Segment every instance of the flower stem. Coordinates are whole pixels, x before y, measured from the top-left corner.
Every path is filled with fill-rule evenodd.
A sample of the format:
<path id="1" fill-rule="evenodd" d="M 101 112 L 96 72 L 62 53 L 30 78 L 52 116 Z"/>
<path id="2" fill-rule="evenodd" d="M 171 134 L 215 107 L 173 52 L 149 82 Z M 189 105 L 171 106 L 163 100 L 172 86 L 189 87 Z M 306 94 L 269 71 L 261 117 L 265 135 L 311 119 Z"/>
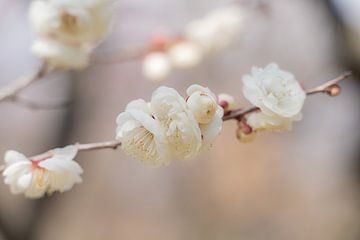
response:
<path id="1" fill-rule="evenodd" d="M 120 145 L 121 147 L 121 142 L 119 141 L 108 141 L 104 142 L 93 143 L 83 144 L 76 144 L 78 151 L 87 151 L 103 149 L 117 149 Z"/>

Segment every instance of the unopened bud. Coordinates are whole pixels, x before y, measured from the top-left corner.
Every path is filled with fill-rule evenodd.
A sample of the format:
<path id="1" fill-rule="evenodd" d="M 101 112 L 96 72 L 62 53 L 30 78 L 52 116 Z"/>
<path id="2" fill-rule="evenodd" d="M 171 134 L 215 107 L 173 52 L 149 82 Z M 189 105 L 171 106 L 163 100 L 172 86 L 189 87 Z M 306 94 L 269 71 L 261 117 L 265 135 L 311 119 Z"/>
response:
<path id="1" fill-rule="evenodd" d="M 152 37 L 150 44 L 150 51 L 163 51 L 170 42 L 170 38 L 167 36 L 163 34 L 157 34 Z"/>
<path id="2" fill-rule="evenodd" d="M 336 85 L 333 85 L 329 87 L 328 86 L 327 93 L 328 95 L 333 96 L 337 96 L 341 93 L 341 89 L 339 85 L 335 84 Z"/>
<path id="3" fill-rule="evenodd" d="M 204 92 L 199 91 L 192 93 L 187 100 L 187 104 L 190 110 L 193 114 L 198 123 L 202 124 L 206 124 L 210 122 L 213 118 L 215 114 L 217 108 L 217 104 L 215 99 L 211 96 Z"/>
<path id="4" fill-rule="evenodd" d="M 257 132 L 253 131 L 250 133 L 246 133 L 242 130 L 244 129 L 238 128 L 236 134 L 238 140 L 243 143 L 248 143 L 254 141 L 256 137 L 256 133 Z"/>
<path id="5" fill-rule="evenodd" d="M 224 93 L 218 95 L 218 100 L 219 104 L 224 110 L 226 112 L 230 111 L 236 108 L 236 103 L 234 97 L 228 94 Z"/>
<path id="6" fill-rule="evenodd" d="M 253 132 L 252 127 L 244 120 L 240 121 L 238 123 L 239 128 L 243 131 L 241 132 L 244 132 L 245 134 L 249 134 Z"/>

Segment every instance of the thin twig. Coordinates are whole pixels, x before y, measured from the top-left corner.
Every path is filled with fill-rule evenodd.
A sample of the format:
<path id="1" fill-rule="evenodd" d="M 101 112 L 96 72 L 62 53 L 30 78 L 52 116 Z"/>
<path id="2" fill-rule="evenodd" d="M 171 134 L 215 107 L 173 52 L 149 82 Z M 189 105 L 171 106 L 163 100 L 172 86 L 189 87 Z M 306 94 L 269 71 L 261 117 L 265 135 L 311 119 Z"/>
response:
<path id="1" fill-rule="evenodd" d="M 55 110 L 67 108 L 71 103 L 70 101 L 62 101 L 51 103 L 43 103 L 35 102 L 31 100 L 22 98 L 22 97 L 16 95 L 10 98 L 9 97 L 9 101 L 14 102 L 12 103 L 18 104 L 27 108 L 34 110 Z"/>
<path id="2" fill-rule="evenodd" d="M 87 151 L 103 149 L 117 149 L 120 145 L 121 147 L 121 142 L 119 141 L 105 141 L 107 142 L 103 142 L 84 144 L 76 144 L 78 151 Z"/>
<path id="3" fill-rule="evenodd" d="M 306 90 L 305 91 L 308 96 L 315 94 L 320 93 L 332 94 L 331 89 L 334 87 L 338 88 L 338 84 L 339 82 L 348 78 L 352 75 L 352 71 L 347 71 L 342 74 L 336 78 L 326 82 L 323 84 L 313 88 Z M 223 121 L 231 120 L 232 119 L 241 121 L 240 120 L 248 114 L 252 112 L 254 112 L 260 110 L 260 109 L 256 107 L 252 107 L 248 109 L 237 109 L 232 111 L 223 116 Z M 337 94 L 338 92 L 340 90 L 337 90 Z"/>
<path id="4" fill-rule="evenodd" d="M 2 102 L 10 99 L 15 96 L 23 90 L 35 82 L 41 79 L 47 74 L 50 72 L 46 63 L 43 63 L 37 71 L 33 74 L 21 77 L 13 82 L 2 88 L 0 88 L 0 102 Z"/>
<path id="5" fill-rule="evenodd" d="M 307 95 L 310 95 L 318 93 L 328 93 L 329 88 L 330 88 L 333 86 L 338 84 L 339 82 L 348 78 L 352 75 L 352 73 L 351 71 L 347 71 L 345 72 L 336 78 L 329 81 L 319 86 L 306 90 Z"/>

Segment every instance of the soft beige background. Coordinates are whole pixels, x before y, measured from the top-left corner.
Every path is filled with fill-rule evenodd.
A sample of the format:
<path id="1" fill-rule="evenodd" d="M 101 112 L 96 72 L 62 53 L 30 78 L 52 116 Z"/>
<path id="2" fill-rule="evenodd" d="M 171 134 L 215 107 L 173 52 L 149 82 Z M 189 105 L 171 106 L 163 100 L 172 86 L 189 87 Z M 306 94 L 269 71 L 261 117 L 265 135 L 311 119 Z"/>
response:
<path id="1" fill-rule="evenodd" d="M 360 117 L 358 87 L 353 80 L 343 84 L 343 94 L 339 97 L 315 96 L 308 99 L 304 111 L 304 118 L 289 134 L 261 134 L 254 143 L 244 145 L 235 140 L 235 122 L 225 122 L 223 131 L 210 152 L 195 160 L 187 162 L 174 161 L 168 168 L 148 168 L 127 157 L 120 151 L 107 150 L 81 154 L 77 159 L 84 168 L 83 183 L 67 193 L 37 201 L 27 200 L 22 196 L 12 196 L 5 184 L 0 184 L 0 211 L 2 231 L 13 239 L 61 240 L 68 239 L 184 240 L 320 240 L 356 240 L 359 236 L 358 182 L 355 168 L 358 152 Z M 225 92 L 235 95 L 241 106 L 249 104 L 241 97 L 241 76 L 249 72 L 252 65 L 262 66 L 274 61 L 295 74 L 309 88 L 334 77 L 344 70 L 335 53 L 338 47 L 330 15 L 320 1 L 302 0 L 272 0 L 267 15 L 257 14 L 229 49 L 209 59 L 196 70 L 184 72 L 179 71 L 163 84 L 174 87 L 183 93 L 192 82 L 206 85 L 218 93 Z M 82 73 L 56 74 L 37 84 L 22 95 L 40 101 L 72 100 L 71 109 L 49 111 L 33 111 L 14 104 L 0 104 L 0 152 L 10 149 L 16 149 L 30 155 L 55 147 L 77 142 L 89 142 L 113 139 L 115 132 L 115 118 L 130 100 L 141 98 L 149 99 L 152 91 L 159 85 L 146 81 L 141 75 L 141 65 L 136 61 L 109 65 L 94 65 Z M 179 32 L 185 23 L 226 2 L 211 0 L 204 1 L 198 0 L 123 0 L 116 3 L 116 15 L 112 33 L 98 52 L 105 54 L 131 46 L 143 45 L 152 33 L 158 31 Z M 31 41 L 26 14 L 28 2 L 16 0 L 0 0 L 0 83 L 4 84 L 35 68 L 38 64 L 28 51 Z"/>

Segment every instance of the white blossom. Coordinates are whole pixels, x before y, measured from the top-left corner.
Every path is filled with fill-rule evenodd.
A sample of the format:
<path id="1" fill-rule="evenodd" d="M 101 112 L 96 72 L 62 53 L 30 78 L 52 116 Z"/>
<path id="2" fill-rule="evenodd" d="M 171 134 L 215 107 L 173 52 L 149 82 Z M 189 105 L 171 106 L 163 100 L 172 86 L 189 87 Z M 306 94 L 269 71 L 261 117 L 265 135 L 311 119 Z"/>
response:
<path id="1" fill-rule="evenodd" d="M 196 66 L 202 61 L 203 55 L 201 48 L 198 45 L 188 41 L 182 41 L 170 47 L 167 53 L 174 67 L 181 69 L 188 69 Z"/>
<path id="2" fill-rule="evenodd" d="M 190 86 L 187 90 L 188 97 L 187 103 L 189 108 L 199 121 L 199 125 L 201 132 L 203 143 L 203 148 L 207 148 L 211 146 L 212 143 L 221 131 L 223 122 L 222 118 L 224 113 L 223 108 L 217 104 L 217 99 L 215 94 L 208 88 L 195 84 Z"/>
<path id="3" fill-rule="evenodd" d="M 197 155 L 202 144 L 200 128 L 196 120 L 191 112 L 188 108 L 185 101 L 178 93 L 175 89 L 164 87 L 160 87 L 152 94 L 151 103 L 151 109 L 156 120 L 160 122 L 161 126 L 164 128 L 170 150 L 178 159 L 191 159 Z"/>
<path id="4" fill-rule="evenodd" d="M 194 21 L 190 23 L 186 26 L 185 33 L 186 39 L 198 44 L 202 47 L 205 52 L 210 52 L 217 51 L 226 47 L 231 43 L 236 35 L 239 31 L 242 26 L 246 16 L 246 11 L 237 5 L 228 5 L 228 6 L 214 10 L 202 18 Z"/>
<path id="5" fill-rule="evenodd" d="M 127 106 L 125 112 L 119 114 L 116 121 L 117 123 L 116 138 L 122 142 L 121 146 L 126 154 L 139 160 L 146 165 L 158 166 L 163 165 L 167 165 L 170 161 L 168 153 L 168 147 L 167 147 L 165 134 L 158 121 L 156 121 L 151 113 L 148 103 L 141 99 L 130 102 Z"/>
<path id="6" fill-rule="evenodd" d="M 38 39 L 33 42 L 32 46 L 32 50 L 36 55 L 42 59 L 47 59 L 47 62 L 49 65 L 59 69 L 80 69 L 84 68 L 88 65 L 89 59 L 89 52 L 79 48 L 64 44 L 60 42 L 54 41 L 50 39 Z"/>
<path id="7" fill-rule="evenodd" d="M 110 0 L 91 0 L 87 1 L 83 0 L 33 0 L 30 5 L 29 14 L 30 22 L 34 32 L 35 38 L 32 50 L 36 56 L 47 61 L 56 68 L 61 68 L 78 69 L 84 67 L 84 64 L 78 64 L 78 61 L 71 61 L 67 64 L 62 64 L 63 60 L 68 58 L 71 55 L 81 55 L 81 59 L 89 59 L 82 56 L 82 55 L 89 55 L 93 49 L 105 36 L 108 32 L 112 15 L 110 11 Z M 65 51 L 59 51 L 59 49 L 65 49 Z M 57 48 L 53 50 L 50 48 Z"/>
<path id="8" fill-rule="evenodd" d="M 70 190 L 75 183 L 81 183 L 82 180 L 80 176 L 83 171 L 79 164 L 74 161 L 74 159 L 77 153 L 77 148 L 74 146 L 69 146 L 62 148 L 54 149 L 42 156 L 39 156 L 39 159 L 30 159 L 18 152 L 10 150 L 5 153 L 5 157 L 6 167 L 3 173 L 5 180 L 5 184 L 9 185 L 12 193 L 17 194 L 24 193 L 26 197 L 33 198 L 39 198 L 46 194 L 51 194 L 56 191 L 62 192 Z"/>
<path id="9" fill-rule="evenodd" d="M 145 77 L 151 80 L 155 81 L 159 81 L 163 80 L 168 77 L 172 70 L 172 65 L 168 55 L 162 52 L 155 52 L 147 54 L 143 61 L 143 65 L 142 70 Z"/>
<path id="10" fill-rule="evenodd" d="M 243 91 L 244 96 L 254 105 L 260 108 L 262 112 L 268 116 L 274 116 L 291 119 L 298 119 L 306 97 L 306 94 L 298 82 L 294 78 L 293 74 L 279 69 L 279 68 L 275 63 L 267 65 L 264 69 L 253 67 L 251 75 L 245 75 L 243 78 L 243 82 L 244 86 Z"/>

